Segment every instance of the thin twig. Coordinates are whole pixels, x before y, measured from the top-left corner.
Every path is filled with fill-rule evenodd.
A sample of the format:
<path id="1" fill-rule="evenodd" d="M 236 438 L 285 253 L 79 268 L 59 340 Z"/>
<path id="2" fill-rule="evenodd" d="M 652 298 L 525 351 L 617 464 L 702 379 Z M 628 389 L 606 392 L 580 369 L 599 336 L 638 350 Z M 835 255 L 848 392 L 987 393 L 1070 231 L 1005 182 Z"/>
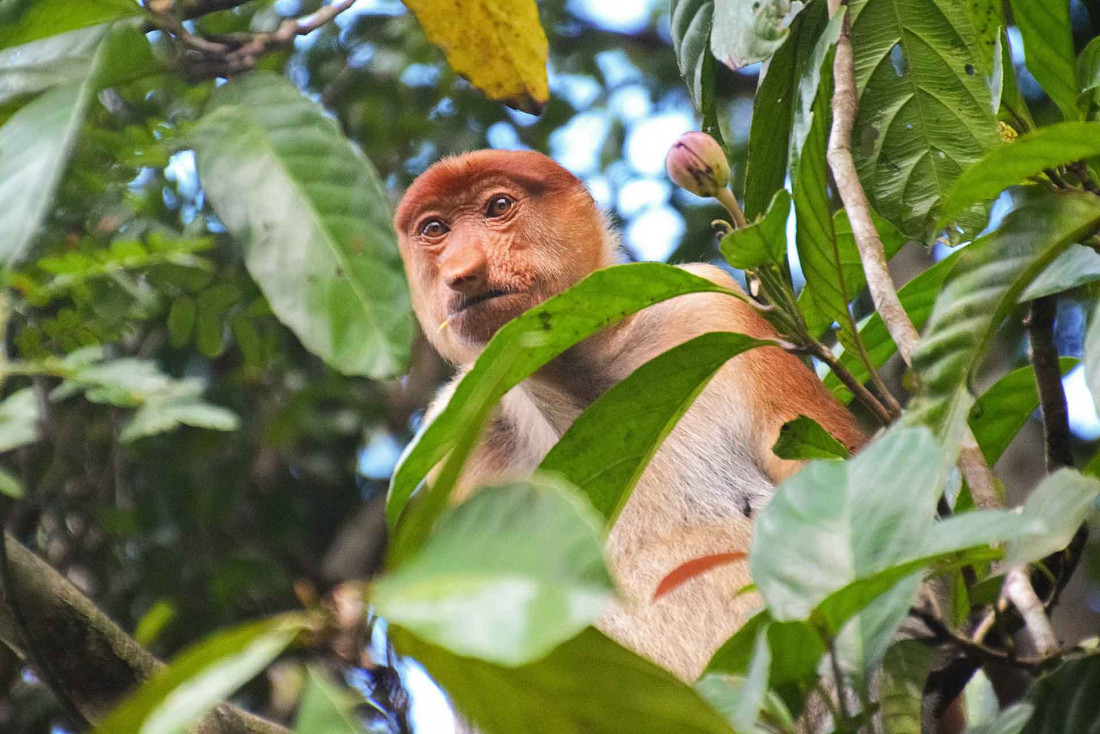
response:
<path id="1" fill-rule="evenodd" d="M 877 420 L 884 425 L 888 425 L 893 421 L 894 417 L 890 410 L 871 393 L 835 356 L 830 349 L 813 339 L 809 345 L 810 353 L 826 364 L 857 399 L 871 410 Z"/>
<path id="2" fill-rule="evenodd" d="M 1057 654 L 1059 650 L 1059 645 L 1041 601 L 1036 594 L 1023 567 L 1009 569 L 1006 575 L 1002 591 L 1004 595 L 1019 611 L 1023 619 L 1025 627 L 1039 655 L 1044 658 Z"/>
<path id="3" fill-rule="evenodd" d="M 909 612 L 910 616 L 917 618 L 926 626 L 933 636 L 933 640 L 950 643 L 969 656 L 985 661 L 1000 662 L 1035 673 L 1040 672 L 1058 659 L 1060 654 L 1056 644 L 1052 653 L 1036 657 L 1019 657 L 1011 653 L 985 646 L 952 629 L 941 619 L 927 610 L 914 606 Z"/>
<path id="4" fill-rule="evenodd" d="M 1054 342 L 1054 328 L 1057 309 L 1057 296 L 1047 296 L 1033 300 L 1025 321 L 1030 341 L 1029 355 L 1038 390 L 1044 432 L 1047 470 L 1052 473 L 1061 467 L 1073 467 L 1072 438 L 1068 421 L 1067 404 L 1063 386 L 1057 348 Z"/>
<path id="5" fill-rule="evenodd" d="M 196 76 L 220 76 L 240 73 L 255 67 L 256 59 L 275 48 L 288 45 L 299 35 L 306 35 L 323 26 L 352 6 L 355 0 L 340 0 L 324 6 L 309 16 L 284 19 L 274 32 L 235 34 L 220 36 L 216 40 L 191 34 L 181 20 L 165 12 L 151 14 L 151 23 L 156 27 L 175 36 L 183 46 L 198 53 L 202 58 L 190 61 L 189 71 Z"/>
<path id="6" fill-rule="evenodd" d="M 838 727 L 838 731 L 847 731 L 848 724 L 852 719 L 848 710 L 845 692 L 843 675 L 840 666 L 835 643 L 835 638 L 830 635 L 828 643 L 829 656 L 833 675 L 836 683 L 837 703 L 839 711 L 843 721 L 842 727 Z"/>

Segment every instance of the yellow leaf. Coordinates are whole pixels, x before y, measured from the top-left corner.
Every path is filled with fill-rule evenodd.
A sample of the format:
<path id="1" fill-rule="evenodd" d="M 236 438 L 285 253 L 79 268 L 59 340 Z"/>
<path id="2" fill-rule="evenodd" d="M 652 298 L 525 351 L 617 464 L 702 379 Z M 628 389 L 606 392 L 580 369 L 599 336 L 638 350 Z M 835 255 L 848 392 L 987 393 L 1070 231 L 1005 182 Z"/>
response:
<path id="1" fill-rule="evenodd" d="M 539 21 L 535 0 L 402 0 L 414 12 L 429 39 L 443 50 L 451 67 L 491 98 L 523 111 L 537 114 L 548 99 L 546 68 L 548 53 L 548 42 Z"/>

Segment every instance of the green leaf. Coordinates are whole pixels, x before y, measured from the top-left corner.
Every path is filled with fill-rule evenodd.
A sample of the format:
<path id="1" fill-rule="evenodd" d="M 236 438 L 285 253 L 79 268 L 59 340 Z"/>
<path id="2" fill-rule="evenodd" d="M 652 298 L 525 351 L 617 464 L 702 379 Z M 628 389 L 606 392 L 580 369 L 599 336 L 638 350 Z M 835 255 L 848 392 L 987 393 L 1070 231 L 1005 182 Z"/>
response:
<path id="1" fill-rule="evenodd" d="M 970 411 L 969 426 L 988 464 L 993 466 L 1015 436 L 1039 406 L 1039 399 L 1033 371 L 1029 365 L 1004 375 L 980 397 Z M 1059 360 L 1060 371 L 1064 376 L 1079 362 L 1075 359 L 1064 357 Z"/>
<path id="2" fill-rule="evenodd" d="M 679 295 L 697 292 L 727 292 L 710 281 L 669 265 L 657 263 L 634 263 L 596 271 L 568 290 L 509 322 L 497 332 L 469 371 L 457 385 L 447 405 L 419 435 L 407 451 L 392 480 L 387 506 L 387 514 L 392 528 L 409 498 L 428 472 L 461 442 L 471 446 L 491 410 L 505 393 L 562 352 L 603 328 L 646 307 Z"/>
<path id="3" fill-rule="evenodd" d="M 965 0 L 967 25 L 966 29 L 968 34 L 972 33 L 975 40 L 975 50 L 982 64 L 976 69 L 987 75 L 991 73 L 996 63 L 997 40 L 1005 23 L 1002 5 L 1002 0 Z"/>
<path id="4" fill-rule="evenodd" d="M 845 462 L 814 461 L 780 486 L 755 523 L 750 555 L 751 574 L 771 613 L 779 620 L 808 619 L 815 606 L 836 590 L 911 558 L 931 531 L 936 501 L 946 473 L 945 455 L 926 430 L 895 428 L 867 446 L 858 456 Z M 857 641 L 859 658 L 870 668 L 876 664 L 897 626 L 901 623 L 917 590 L 918 578 L 897 585 L 862 613 L 860 621 L 850 628 Z"/>
<path id="5" fill-rule="evenodd" d="M 1028 105 L 1019 89 L 1012 58 L 1012 51 L 1006 29 L 1001 27 L 997 41 L 997 55 L 995 59 L 994 74 L 1000 74 L 1000 82 L 994 93 L 999 92 L 999 111 L 1007 114 L 1010 120 L 1016 127 L 1027 130 L 1035 127 Z M 999 5 L 1001 0 L 996 0 Z"/>
<path id="6" fill-rule="evenodd" d="M 1087 114 L 1090 119 L 1095 119 L 1093 107 L 1100 102 L 1100 37 L 1091 40 L 1078 56 L 1076 64 L 1076 72 L 1077 80 L 1081 93 L 1078 98 L 1079 108 Z"/>
<path id="7" fill-rule="evenodd" d="M 730 727 L 693 690 L 665 670 L 627 650 L 591 628 L 551 652 L 545 659 L 517 668 L 505 668 L 474 658 L 463 658 L 422 642 L 400 628 L 394 628 L 393 640 L 399 652 L 415 658 L 442 687 L 459 710 L 487 734 L 558 734 L 562 732 L 584 732 L 588 734 L 670 734 L 731 733 Z"/>
<path id="8" fill-rule="evenodd" d="M 671 349 L 638 368 L 633 374 L 609 390 L 577 418 L 539 466 L 542 471 L 560 473 L 584 493 L 610 526 L 626 503 L 634 486 L 665 438 L 719 369 L 730 359 L 744 351 L 773 343 L 730 332 L 713 332 L 699 336 Z"/>
<path id="9" fill-rule="evenodd" d="M 722 238 L 720 248 L 727 261 L 734 267 L 743 269 L 754 268 L 771 263 L 787 264 L 787 248 L 786 225 L 790 213 L 791 199 L 789 193 L 781 188 L 775 192 L 762 219 L 744 228 L 734 230 Z"/>
<path id="10" fill-rule="evenodd" d="M 34 0 L 28 3 L 8 3 L 11 8 L 22 6 L 21 10 L 0 9 L 0 49 L 32 42 L 40 39 L 129 17 L 136 17 L 143 14 L 143 10 L 134 0 Z"/>
<path id="11" fill-rule="evenodd" d="M 36 94 L 52 86 L 65 83 L 82 81 L 88 75 L 88 69 L 105 34 L 106 28 L 102 26 L 78 30 L 40 40 L 0 52 L 0 105 L 24 95 Z"/>
<path id="12" fill-rule="evenodd" d="M 1028 702 L 1034 706 L 1034 712 L 1024 729 L 1022 734 L 1059 734 L 1071 732 L 1094 733 L 1100 718 L 1100 698 L 1094 694 L 1100 687 L 1100 655 L 1092 655 L 1081 659 L 1067 661 L 1052 673 L 1045 676 L 1035 683 L 1028 695 Z"/>
<path id="13" fill-rule="evenodd" d="M 304 616 L 288 614 L 222 631 L 186 649 L 165 669 L 147 681 L 124 701 L 97 729 L 98 734 L 132 734 L 140 731 L 149 734 L 173 734 L 185 732 L 192 723 L 259 673 L 286 648 L 306 625 Z"/>
<path id="14" fill-rule="evenodd" d="M 994 720 L 967 729 L 966 734 L 1020 734 L 1034 714 L 1035 708 L 1031 703 L 1017 703 L 1000 712 Z M 1052 729 L 1038 730 L 1050 734 L 1069 730 Z"/>
<path id="15" fill-rule="evenodd" d="M 787 709 L 798 716 L 804 706 L 806 697 L 813 689 L 817 681 L 817 668 L 825 652 L 825 646 L 817 630 L 805 621 L 776 622 L 765 609 L 752 617 L 725 643 L 713 655 L 704 672 L 704 680 L 711 676 L 744 676 L 752 663 L 757 637 L 766 631 L 771 658 L 767 685 L 779 694 Z"/>
<path id="16" fill-rule="evenodd" d="M 188 379 L 177 382 L 168 388 L 146 399 L 123 429 L 119 439 L 126 442 L 172 430 L 181 425 L 220 431 L 236 431 L 241 423 L 236 414 L 225 408 L 207 403 L 199 399 L 205 385 L 198 379 Z"/>
<path id="17" fill-rule="evenodd" d="M 32 389 L 25 388 L 12 393 L 0 403 L 0 452 L 8 451 L 38 440 L 37 428 L 39 417 L 38 402 Z"/>
<path id="18" fill-rule="evenodd" d="M 815 604 L 852 581 L 893 565 L 893 561 L 909 558 L 930 531 L 943 471 L 943 455 L 927 431 L 903 428 L 887 432 L 848 462 L 814 461 L 781 485 L 756 522 L 750 556 L 752 576 L 773 615 L 780 620 L 807 619 Z M 868 529 L 890 527 L 890 533 L 868 533 Z M 800 538 L 799 543 L 790 543 L 789 538 Z"/>
<path id="19" fill-rule="evenodd" d="M 899 299 L 917 330 L 923 328 L 932 311 L 938 295 L 946 278 L 956 264 L 960 251 L 937 263 L 914 278 L 898 291 Z M 872 364 L 877 368 L 881 368 L 897 349 L 880 315 L 876 312 L 861 322 L 859 333 Z M 869 379 L 869 372 L 861 359 L 855 353 L 842 348 L 837 354 L 842 365 L 849 370 L 858 381 L 865 382 Z M 835 374 L 829 371 L 823 382 L 838 400 L 847 403 L 853 396 Z"/>
<path id="20" fill-rule="evenodd" d="M 197 298 L 195 318 L 195 342 L 199 353 L 211 360 L 224 353 L 227 315 L 229 309 L 243 297 L 240 288 L 235 284 L 226 282 L 217 284 L 203 291 Z"/>
<path id="21" fill-rule="evenodd" d="M 791 0 L 759 0 L 749 3 L 738 0 L 714 0 L 714 22 L 711 34 L 711 50 L 717 59 L 735 71 L 745 66 L 768 59 L 778 48 L 788 33 L 786 20 L 791 10 Z"/>
<path id="22" fill-rule="evenodd" d="M 672 0 L 670 6 L 670 34 L 680 74 L 697 109 L 703 111 L 704 87 L 707 83 L 706 77 L 705 60 L 710 54 L 710 40 L 714 8 L 714 0 Z"/>
<path id="23" fill-rule="evenodd" d="M 932 238 L 938 204 L 957 177 L 986 151 L 997 144 L 996 121 L 992 110 L 991 93 L 985 81 L 987 51 L 983 50 L 963 3 L 952 0 L 855 0 L 850 4 L 851 30 L 859 108 L 852 139 L 853 153 L 861 181 L 876 211 L 910 237 L 926 243 Z M 956 220 L 963 237 L 971 237 L 985 226 L 986 211 L 977 209 Z"/>
<path id="24" fill-rule="evenodd" d="M 728 719 L 733 718 L 742 702 L 742 691 L 745 681 L 741 676 L 709 675 L 696 682 L 695 688 L 712 707 Z M 749 730 L 753 732 L 796 732 L 796 724 L 792 715 L 783 702 L 773 691 L 767 691 L 763 701 L 763 708 L 760 712 L 761 725 Z"/>
<path id="25" fill-rule="evenodd" d="M 1017 514 L 995 511 L 966 514 L 968 522 L 948 525 L 944 522 L 937 525 L 938 536 L 929 548 L 943 547 L 950 549 L 923 555 L 914 551 L 919 556 L 861 578 L 832 593 L 818 604 L 811 616 L 814 624 L 826 634 L 835 635 L 842 632 L 846 623 L 872 605 L 883 595 L 898 589 L 900 598 L 912 599 L 899 591 L 908 589 L 919 573 L 931 568 L 935 571 L 945 571 L 966 565 L 1000 559 L 1002 551 L 981 546 L 983 542 L 1002 543 L 1009 534 L 1028 525 Z M 895 604 L 883 606 L 883 610 L 862 623 L 872 634 L 862 634 L 876 644 L 888 643 L 904 616 L 896 613 L 902 605 L 898 598 Z M 870 656 L 862 650 L 863 641 L 842 638 L 838 651 L 843 665 L 856 670 L 875 666 Z M 972 538 L 959 538 L 959 528 L 972 529 L 976 527 L 983 533 Z M 970 550 L 961 550 L 967 546 L 977 546 Z M 988 528 L 976 521 L 989 523 Z"/>
<path id="26" fill-rule="evenodd" d="M 167 323 L 169 334 L 169 342 L 173 348 L 182 348 L 188 344 L 193 332 L 197 314 L 197 306 L 195 300 L 189 296 L 182 296 L 174 300 L 168 314 Z"/>
<path id="27" fill-rule="evenodd" d="M 299 734 L 364 734 L 364 730 L 355 713 L 355 708 L 363 702 L 362 696 L 352 694 L 349 690 L 337 686 L 328 680 L 324 673 L 310 668 L 308 675 L 308 683 L 296 718 L 295 731 Z"/>
<path id="28" fill-rule="evenodd" d="M 20 479 L 5 469 L 0 468 L 0 493 L 12 499 L 21 499 L 24 495 L 24 491 Z"/>
<path id="29" fill-rule="evenodd" d="M 527 483 L 484 489 L 443 516 L 422 550 L 378 582 L 371 600 L 380 615 L 423 639 L 452 651 L 512 667 L 537 660 L 596 620 L 611 597 L 612 582 L 603 562 L 602 521 L 569 485 L 542 477 Z"/>
<path id="30" fill-rule="evenodd" d="M 826 22 L 824 6 L 812 3 L 805 11 L 796 16 L 785 39 L 769 61 L 765 62 L 761 72 L 761 80 L 756 94 L 750 129 L 745 188 L 745 214 L 750 220 L 763 213 L 776 192 L 783 187 L 787 172 L 789 140 L 792 123 L 792 109 L 804 54 L 808 55 Z"/>
<path id="31" fill-rule="evenodd" d="M 198 170 L 203 187 L 224 226 L 245 246 L 245 263 L 279 319 L 293 330 L 305 346 L 343 373 L 381 378 L 402 372 L 413 333 L 409 298 L 383 191 L 370 164 L 317 105 L 304 98 L 292 82 L 273 74 L 252 72 L 216 89 L 207 111 L 192 131 Z"/>
<path id="32" fill-rule="evenodd" d="M 134 632 L 134 638 L 140 645 L 147 647 L 157 640 L 161 633 L 177 618 L 178 610 L 173 602 L 163 599 L 158 601 L 146 612 L 141 617 Z"/>
<path id="33" fill-rule="evenodd" d="M 975 203 L 990 200 L 1008 187 L 1019 184 L 1029 177 L 1040 174 L 1045 170 L 1100 154 L 1100 122 L 1080 122 L 1075 121 L 1055 124 L 1024 134 L 1012 143 L 992 149 L 960 175 L 944 199 L 939 221 L 942 227 Z"/>
<path id="34" fill-rule="evenodd" d="M 752 732 L 756 730 L 756 724 L 768 690 L 768 680 L 772 657 L 768 644 L 767 628 L 759 630 L 754 641 L 752 654 L 745 674 L 734 687 L 727 679 L 711 674 L 695 685 L 697 689 L 733 726 L 734 732 Z"/>
<path id="35" fill-rule="evenodd" d="M 769 611 L 765 608 L 753 615 L 713 654 L 704 671 L 704 675 L 710 674 L 740 676 L 748 669 L 759 633 L 768 629 L 775 621 Z"/>
<path id="36" fill-rule="evenodd" d="M 921 734 L 921 708 L 925 683 L 932 668 L 933 649 L 920 640 L 902 640 L 891 645 L 884 657 L 880 697 L 882 725 L 885 734 Z"/>
<path id="37" fill-rule="evenodd" d="M 1071 244 L 1093 231 L 1100 223 L 1100 199 L 1089 194 L 1066 193 L 1027 196 L 1021 205 L 1007 216 L 997 230 L 966 247 L 939 297 L 913 361 L 922 381 L 922 391 L 910 405 L 910 418 L 940 429 L 952 423 L 952 414 L 970 399 L 969 383 L 987 344 L 1026 286 Z"/>
<path id="38" fill-rule="evenodd" d="M 1070 19 L 1069 0 L 1011 0 L 1014 19 L 1023 39 L 1027 68 L 1050 97 L 1061 110 L 1066 120 L 1078 119 L 1077 99 L 1078 91 Z"/>
<path id="39" fill-rule="evenodd" d="M 829 278 L 832 284 L 840 293 L 839 297 L 847 298 L 849 302 L 861 292 L 866 284 L 866 279 L 861 258 L 846 210 L 842 209 L 833 214 L 833 225 L 836 254 L 831 258 Z M 827 332 L 834 319 L 812 306 L 813 294 L 812 289 L 805 289 L 799 294 L 798 302 L 805 316 L 808 330 L 812 336 L 819 337 Z M 889 261 L 906 243 L 909 239 L 895 227 L 872 210 L 872 220 L 883 244 L 885 256 Z M 844 337 L 843 342 L 856 348 L 854 340 L 848 335 L 858 328 L 849 324 L 849 319 L 845 318 L 840 336 Z M 857 360 L 861 368 L 865 371 L 862 360 Z"/>
<path id="40" fill-rule="evenodd" d="M 809 320 L 817 320 L 826 325 L 835 321 L 842 325 L 842 339 L 851 344 L 850 336 L 856 328 L 848 307 L 851 295 L 843 281 L 843 272 L 829 202 L 826 151 L 830 122 L 833 47 L 840 35 L 844 12 L 837 11 L 818 40 L 810 57 L 808 70 L 799 82 L 798 95 L 795 103 L 789 160 L 796 219 L 796 246 L 806 282 L 800 303 Z"/>
<path id="41" fill-rule="evenodd" d="M 103 56 L 104 44 L 100 43 L 94 60 L 86 64 L 83 78 L 53 87 L 16 111 L 0 128 L 0 269 L 9 267 L 20 259 L 38 232 L 41 222 L 49 210 L 93 92 L 95 71 Z"/>
<path id="42" fill-rule="evenodd" d="M 773 453 L 781 459 L 796 460 L 829 459 L 845 459 L 850 455 L 846 447 L 812 419 L 800 414 L 796 419 L 787 422 L 781 427 L 779 436 L 772 448 Z"/>
<path id="43" fill-rule="evenodd" d="M 1082 286 L 1100 279 L 1100 254 L 1091 248 L 1077 244 L 1073 244 L 1049 265 L 1033 280 L 1019 297 L 1019 302 L 1024 302 L 1045 296 L 1051 295 Z"/>
<path id="44" fill-rule="evenodd" d="M 1031 493 L 1026 500 L 1022 514 L 1037 527 L 1024 535 L 1011 539 L 1006 551 L 1006 562 L 1017 565 L 1037 561 L 1066 547 L 1091 511 L 1097 507 L 1097 499 L 1100 495 L 1100 480 L 1067 468 L 1047 476 Z"/>

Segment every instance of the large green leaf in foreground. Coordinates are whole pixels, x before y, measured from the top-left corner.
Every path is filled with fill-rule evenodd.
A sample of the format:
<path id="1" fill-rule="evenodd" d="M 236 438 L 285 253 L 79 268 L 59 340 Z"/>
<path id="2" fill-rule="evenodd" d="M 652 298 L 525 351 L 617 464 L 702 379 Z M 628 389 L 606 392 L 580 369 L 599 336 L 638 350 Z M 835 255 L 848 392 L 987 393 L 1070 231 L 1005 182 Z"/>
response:
<path id="1" fill-rule="evenodd" d="M 990 90 L 985 79 L 985 59 L 963 3 L 952 0 L 854 0 L 850 3 L 855 71 L 860 100 L 852 147 L 861 180 L 876 210 L 906 234 L 925 243 L 931 239 L 939 202 L 962 171 L 998 142 Z M 985 225 L 984 210 L 970 211 L 956 219 L 965 237 L 971 237 Z"/>
<path id="2" fill-rule="evenodd" d="M 675 267 L 658 263 L 634 263 L 597 271 L 563 293 L 547 301 L 508 323 L 496 334 L 458 385 L 447 405 L 419 435 L 397 468 L 391 484 L 387 513 L 392 527 L 412 494 L 431 469 L 456 447 L 468 451 L 492 408 L 505 393 L 565 350 L 605 327 L 648 306 L 679 295 L 696 292 L 729 292 L 710 281 Z M 444 498 L 432 500 L 440 512 L 446 503 Z"/>
<path id="3" fill-rule="evenodd" d="M 815 606 L 835 591 L 917 555 L 932 527 L 935 506 L 945 471 L 943 453 L 925 429 L 894 429 L 868 446 L 860 455 L 846 462 L 815 461 L 781 485 L 756 522 L 750 557 L 752 576 L 771 613 L 779 620 L 808 619 Z M 860 648 L 854 655 L 870 663 L 880 657 L 894 630 L 904 617 L 920 580 L 912 578 L 893 587 L 879 602 L 864 611 L 858 623 L 852 625 L 850 644 Z"/>
<path id="4" fill-rule="evenodd" d="M 1100 227 L 1100 198 L 1084 193 L 1047 194 L 1031 190 L 1025 193 L 1022 204 L 1007 216 L 996 231 L 974 242 L 964 250 L 939 297 L 913 362 L 921 377 L 923 390 L 910 406 L 910 419 L 941 429 L 953 424 L 953 417 L 963 409 L 969 410 L 969 382 L 985 347 L 1026 286 L 1071 244 Z"/>
<path id="5" fill-rule="evenodd" d="M 139 732 L 162 734 L 181 734 L 196 720 L 258 674 L 289 645 L 306 624 L 304 616 L 289 614 L 244 625 L 219 632 L 186 649 L 165 668 L 147 681 L 125 700 L 96 730 L 100 734 L 132 734 Z"/>
<path id="6" fill-rule="evenodd" d="M 1013 14 L 1024 43 L 1024 51 L 1027 68 L 1061 110 L 1066 120 L 1073 120 L 1078 118 L 1077 101 L 1078 87 L 1076 77 L 1069 0 L 1011 0 Z"/>
<path id="7" fill-rule="evenodd" d="M 244 245 L 246 264 L 278 318 L 292 329 L 306 347 L 343 373 L 382 378 L 402 372 L 412 337 L 412 319 L 407 288 L 384 195 L 373 168 L 317 105 L 303 97 L 291 82 L 274 74 L 252 73 L 216 89 L 207 112 L 192 133 L 201 185 L 226 228 Z"/>
<path id="8" fill-rule="evenodd" d="M 75 30 L 106 23 L 128 17 L 140 16 L 144 11 L 135 0 L 33 0 L 29 2 L 16 2 L 0 3 L 0 49 L 23 44 Z"/>
<path id="9" fill-rule="evenodd" d="M 581 490 L 610 525 L 625 505 L 631 491 L 662 442 L 718 370 L 729 360 L 746 350 L 773 343 L 732 332 L 713 332 L 699 336 L 662 354 L 640 367 L 627 378 L 612 388 L 578 417 L 542 462 L 540 469 L 563 475 Z"/>
<path id="10" fill-rule="evenodd" d="M 731 734 L 729 726 L 706 704 L 694 690 L 663 669 L 633 653 L 591 628 L 551 652 L 545 659 L 517 668 L 506 668 L 477 659 L 460 657 L 421 641 L 397 627 L 392 635 L 397 650 L 418 660 L 447 693 L 460 712 L 487 734 L 559 734 L 566 732 L 593 734 Z"/>
<path id="11" fill-rule="evenodd" d="M 1008 187 L 1021 183 L 1029 177 L 1074 161 L 1100 155 L 1100 122 L 1073 122 L 1056 124 L 1025 134 L 1009 145 L 1000 146 L 990 151 L 959 177 L 944 200 L 941 216 L 941 224 L 945 224 L 972 204 L 991 199 Z"/>
<path id="12" fill-rule="evenodd" d="M 378 582 L 371 600 L 380 616 L 456 653 L 512 666 L 534 661 L 596 621 L 611 597 L 612 582 L 603 562 L 602 520 L 572 487 L 546 477 L 517 485 L 487 488 L 444 515 L 421 551 Z"/>
<path id="13" fill-rule="evenodd" d="M 99 51 L 91 59 L 86 59 L 82 69 L 68 69 L 73 75 L 72 80 L 49 89 L 16 111 L 0 128 L 0 268 L 6 267 L 19 260 L 37 233 L 52 201 L 94 90 L 97 66 L 102 62 L 104 29 L 91 32 L 94 37 L 83 42 L 96 44 Z"/>

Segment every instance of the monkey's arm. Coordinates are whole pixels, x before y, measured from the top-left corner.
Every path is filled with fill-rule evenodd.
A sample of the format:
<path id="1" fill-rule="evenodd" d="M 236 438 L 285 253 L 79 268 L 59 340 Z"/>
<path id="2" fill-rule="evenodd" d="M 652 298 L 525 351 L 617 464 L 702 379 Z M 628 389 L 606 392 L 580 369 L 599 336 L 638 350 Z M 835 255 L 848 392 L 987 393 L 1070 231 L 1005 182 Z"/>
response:
<path id="1" fill-rule="evenodd" d="M 781 349 L 768 347 L 755 349 L 730 363 L 714 378 L 744 397 L 754 417 L 758 449 L 765 470 L 773 481 L 780 482 L 801 468 L 801 462 L 780 459 L 771 450 L 783 425 L 801 414 L 813 419 L 852 451 L 862 446 L 867 438 L 853 415 L 832 396 L 813 372 L 797 358 Z M 709 302 L 701 315 L 712 322 L 710 330 L 720 329 L 739 332 L 763 339 L 777 337 L 774 328 L 749 305 L 737 299 L 720 294 L 701 294 Z M 714 266 L 703 264 L 688 264 L 680 267 L 728 289 L 741 291 L 740 287 L 729 274 Z"/>

